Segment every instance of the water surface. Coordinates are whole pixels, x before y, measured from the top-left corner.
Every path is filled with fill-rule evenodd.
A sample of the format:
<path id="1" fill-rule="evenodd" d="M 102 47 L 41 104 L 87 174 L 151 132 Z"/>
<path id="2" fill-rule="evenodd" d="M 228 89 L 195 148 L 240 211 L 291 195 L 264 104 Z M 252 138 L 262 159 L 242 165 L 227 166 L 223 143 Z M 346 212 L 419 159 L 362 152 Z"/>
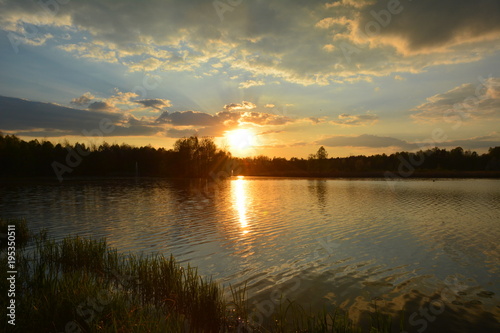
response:
<path id="1" fill-rule="evenodd" d="M 500 180 L 416 180 L 390 181 L 370 179 L 356 180 L 292 179 L 239 177 L 216 182 L 196 180 L 131 179 L 68 181 L 61 183 L 17 184 L 3 185 L 0 189 L 0 215 L 4 217 L 26 217 L 30 226 L 35 229 L 45 227 L 53 237 L 60 238 L 72 234 L 107 238 L 109 244 L 124 252 L 160 252 L 166 255 L 173 254 L 180 262 L 197 266 L 201 274 L 209 275 L 226 286 L 247 285 L 256 321 L 268 319 L 267 315 L 275 306 L 279 297 L 292 299 L 312 307 L 339 306 L 349 311 L 355 320 L 375 305 L 395 314 L 405 306 L 408 315 L 424 307 L 443 305 L 446 311 L 437 315 L 434 322 L 427 319 L 426 332 L 439 331 L 445 327 L 451 331 L 467 330 L 465 322 L 484 326 L 483 331 L 496 330 L 500 316 L 499 298 Z M 409 331 L 417 331 L 424 327 L 419 314 L 409 326 Z"/>

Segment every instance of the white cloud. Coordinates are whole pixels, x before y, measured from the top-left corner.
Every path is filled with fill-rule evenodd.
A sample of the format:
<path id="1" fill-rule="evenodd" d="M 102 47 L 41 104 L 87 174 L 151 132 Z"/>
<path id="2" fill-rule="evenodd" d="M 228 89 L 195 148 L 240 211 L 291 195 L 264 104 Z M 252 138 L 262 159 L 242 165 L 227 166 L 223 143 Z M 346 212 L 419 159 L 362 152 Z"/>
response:
<path id="1" fill-rule="evenodd" d="M 158 69 L 163 65 L 162 61 L 156 58 L 151 57 L 138 62 L 135 62 L 125 63 L 128 67 L 130 71 L 134 72 L 135 71 L 140 71 L 147 72 L 154 71 Z"/>
<path id="2" fill-rule="evenodd" d="M 239 88 L 246 89 L 255 86 L 260 86 L 265 85 L 265 82 L 262 80 L 247 80 L 249 81 L 242 82 L 239 84 Z"/>
<path id="3" fill-rule="evenodd" d="M 413 109 L 415 113 L 410 116 L 417 122 L 428 123 L 457 121 L 459 116 L 461 121 L 466 121 L 472 119 L 494 119 L 500 117 L 500 78 L 491 77 L 478 82 L 475 84 L 469 83 L 458 86 L 446 92 L 429 97 L 426 102 Z"/>

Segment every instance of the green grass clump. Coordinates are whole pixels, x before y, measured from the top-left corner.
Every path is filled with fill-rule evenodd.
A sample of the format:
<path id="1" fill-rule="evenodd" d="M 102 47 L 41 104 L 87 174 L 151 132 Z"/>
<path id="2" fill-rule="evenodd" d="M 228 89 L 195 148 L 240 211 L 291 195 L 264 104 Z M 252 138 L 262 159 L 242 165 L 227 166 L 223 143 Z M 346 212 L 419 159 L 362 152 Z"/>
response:
<path id="1" fill-rule="evenodd" d="M 29 235 L 33 241 L 29 248 L 18 246 L 16 261 L 16 327 L 11 327 L 5 319 L 0 325 L 0 331 L 19 332 L 258 332 L 359 332 L 345 313 L 323 311 L 319 313 L 308 312 L 292 301 L 282 304 L 266 325 L 253 325 L 248 315 L 250 311 L 246 299 L 246 288 L 231 289 L 232 301 L 226 300 L 221 286 L 209 279 L 200 277 L 195 268 L 180 266 L 172 256 L 168 257 L 158 254 L 141 256 L 119 254 L 116 249 L 108 247 L 105 239 L 92 239 L 75 236 L 66 238 L 58 242 L 47 238 L 43 232 L 35 236 L 23 232 L 18 234 Z M 0 270 L 0 295 L 7 295 L 8 289 L 6 270 Z M 377 325 L 372 332 L 389 332 L 389 325 Z M 0 266 L 7 267 L 7 257 L 3 251 L 0 256 Z M 5 309 L 9 301 L 8 297 L 1 297 L 0 306 Z M 26 221 L 20 220 L 16 231 L 24 230 Z"/>
<path id="2" fill-rule="evenodd" d="M 226 323 L 225 305 L 222 292 L 218 285 L 210 280 L 202 279 L 193 267 L 184 268 L 178 265 L 173 257 L 165 258 L 159 254 L 142 257 L 119 255 L 115 249 L 108 248 L 105 239 L 94 240 L 78 237 L 67 237 L 60 242 L 37 238 L 35 248 L 18 258 L 18 271 L 23 273 L 17 276 L 16 296 L 18 319 L 17 328 L 27 332 L 65 332 L 67 327 L 75 327 L 83 332 L 150 331 L 160 331 L 164 329 L 168 331 L 219 332 Z"/>

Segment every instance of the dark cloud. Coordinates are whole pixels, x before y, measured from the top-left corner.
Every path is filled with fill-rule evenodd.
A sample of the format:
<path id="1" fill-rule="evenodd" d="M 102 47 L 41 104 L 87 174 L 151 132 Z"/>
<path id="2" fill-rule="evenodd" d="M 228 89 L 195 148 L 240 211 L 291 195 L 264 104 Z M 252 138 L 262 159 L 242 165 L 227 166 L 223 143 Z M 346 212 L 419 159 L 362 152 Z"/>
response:
<path id="1" fill-rule="evenodd" d="M 0 125 L 2 129 L 9 130 L 53 129 L 68 131 L 72 134 L 80 133 L 85 129 L 99 128 L 99 122 L 103 119 L 109 119 L 114 123 L 122 120 L 121 115 L 96 111 L 88 111 L 70 108 L 49 103 L 34 102 L 22 99 L 6 97 L 0 97 L 0 113 L 2 121 Z"/>
<path id="2" fill-rule="evenodd" d="M 500 145 L 500 134 L 495 132 L 490 135 L 458 140 L 449 140 L 436 143 L 437 142 L 425 143 L 427 142 L 412 143 L 399 139 L 391 137 L 386 137 L 366 134 L 357 136 L 335 136 L 318 141 L 317 144 L 329 147 L 348 147 L 371 148 L 380 148 L 395 147 L 400 150 L 410 151 L 430 149 L 437 145 L 440 147 L 454 148 L 460 146 L 465 149 L 483 149 Z"/>
<path id="3" fill-rule="evenodd" d="M 437 1 L 433 0 L 403 1 L 393 0 L 378 0 L 373 5 L 362 8 L 360 26 L 366 32 L 368 22 L 378 22 L 380 26 L 379 36 L 395 36 L 402 39 L 407 44 L 407 48 L 411 51 L 426 49 L 440 48 L 449 44 L 453 44 L 468 39 L 481 38 L 493 32 L 500 32 L 500 2 L 496 0 L 441 0 Z M 394 4 L 394 14 L 387 15 L 390 2 Z"/>
<path id="4" fill-rule="evenodd" d="M 396 138 L 373 135 L 364 134 L 357 136 L 335 136 L 318 141 L 317 144 L 332 147 L 358 147 L 375 148 L 394 147 L 398 147 L 405 150 L 409 150 L 413 149 L 418 148 L 418 146 Z"/>
<path id="5" fill-rule="evenodd" d="M 143 100 L 137 100 L 134 102 L 141 104 L 146 107 L 149 107 L 154 108 L 158 110 L 160 110 L 166 107 L 170 107 L 171 106 L 171 102 L 169 100 L 161 99 L 145 99 Z"/>
<path id="6" fill-rule="evenodd" d="M 175 126 L 205 126 L 214 125 L 218 123 L 217 119 L 213 116 L 207 113 L 192 111 L 180 111 L 172 113 L 164 112 L 160 115 L 156 121 L 158 123 L 169 123 Z"/>
<path id="7" fill-rule="evenodd" d="M 488 148 L 493 147 L 500 146 L 500 136 L 497 132 L 492 135 L 485 136 L 459 140 L 452 140 L 441 143 L 440 142 L 440 146 L 453 147 L 461 147 L 465 149 L 475 149 Z"/>
<path id="8" fill-rule="evenodd" d="M 0 129 L 20 135 L 36 137 L 45 136 L 64 136 L 69 135 L 82 136 L 86 136 L 86 133 L 92 133 L 99 130 L 103 120 L 114 125 L 114 129 L 110 132 L 106 133 L 100 132 L 105 136 L 151 135 L 156 133 L 162 129 L 146 122 L 138 120 L 132 117 L 126 117 L 121 114 L 101 111 L 92 111 L 76 109 L 48 103 L 34 102 L 16 98 L 6 97 L 0 96 L 0 118 L 2 121 L 0 124 Z"/>
<path id="9" fill-rule="evenodd" d="M 109 104 L 105 102 L 101 101 L 97 101 L 90 104 L 88 107 L 89 110 L 95 110 L 102 111 L 111 110 L 112 108 L 113 107 Z"/>

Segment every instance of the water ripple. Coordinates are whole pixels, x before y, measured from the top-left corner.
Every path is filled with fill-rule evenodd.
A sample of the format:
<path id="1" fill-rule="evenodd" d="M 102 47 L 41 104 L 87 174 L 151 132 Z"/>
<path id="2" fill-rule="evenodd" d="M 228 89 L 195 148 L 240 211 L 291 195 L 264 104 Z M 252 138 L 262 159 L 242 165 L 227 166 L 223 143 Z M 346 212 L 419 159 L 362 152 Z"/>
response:
<path id="1" fill-rule="evenodd" d="M 0 212 L 3 217 L 26 217 L 30 226 L 36 230 L 45 227 L 53 237 L 59 239 L 69 234 L 107 238 L 109 244 L 124 252 L 160 252 L 167 256 L 172 254 L 182 263 L 197 266 L 201 274 L 208 275 L 226 285 L 247 285 L 252 301 L 267 299 L 272 292 L 309 303 L 324 301 L 353 309 L 367 309 L 372 300 L 382 300 L 396 310 L 404 305 L 404 300 L 447 292 L 455 296 L 458 287 L 449 282 L 458 280 L 470 290 L 494 292 L 492 299 L 483 300 L 483 310 L 493 312 L 499 300 L 500 222 L 500 182 L 496 180 L 419 180 L 399 181 L 389 187 L 384 180 L 326 180 L 239 178 L 213 184 L 202 181 L 144 180 L 118 180 L 8 185 L 0 188 Z M 476 300 L 472 296 L 464 302 Z"/>

